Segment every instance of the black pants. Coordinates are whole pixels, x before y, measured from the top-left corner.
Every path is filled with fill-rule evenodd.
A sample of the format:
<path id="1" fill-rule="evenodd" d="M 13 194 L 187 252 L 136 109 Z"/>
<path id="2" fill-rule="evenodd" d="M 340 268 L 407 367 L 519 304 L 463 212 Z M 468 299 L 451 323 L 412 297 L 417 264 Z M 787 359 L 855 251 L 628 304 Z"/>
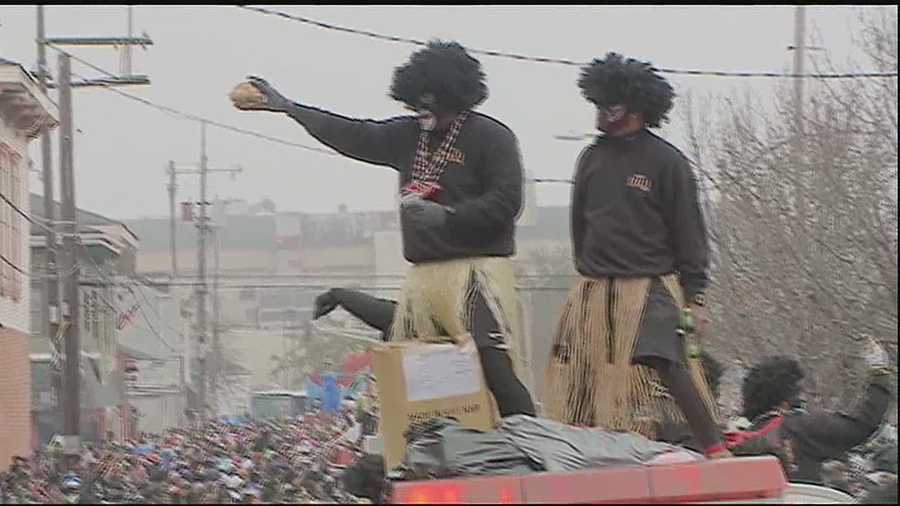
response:
<path id="1" fill-rule="evenodd" d="M 474 310 L 470 332 L 478 349 L 481 363 L 487 386 L 496 400 L 501 417 L 505 417 L 518 414 L 535 416 L 535 408 L 529 392 L 514 373 L 513 364 L 499 324 L 491 312 L 483 297 L 479 292 L 474 301 Z"/>
<path id="2" fill-rule="evenodd" d="M 722 442 L 722 434 L 702 399 L 683 361 L 671 361 L 657 357 L 649 357 L 639 361 L 643 365 L 650 366 L 657 371 L 664 386 L 672 396 L 682 412 L 700 448 L 704 450 Z"/>

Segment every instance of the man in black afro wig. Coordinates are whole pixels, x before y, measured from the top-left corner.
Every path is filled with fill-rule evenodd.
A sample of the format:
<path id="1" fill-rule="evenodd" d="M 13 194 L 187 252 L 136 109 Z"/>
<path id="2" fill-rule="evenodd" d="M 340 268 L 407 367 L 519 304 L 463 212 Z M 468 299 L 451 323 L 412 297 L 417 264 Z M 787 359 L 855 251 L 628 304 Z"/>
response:
<path id="1" fill-rule="evenodd" d="M 894 399 L 892 377 L 896 374 L 888 354 L 878 342 L 869 338 L 862 358 L 866 365 L 869 381 L 861 401 L 851 409 L 834 412 L 798 408 L 804 374 L 796 360 L 782 356 L 769 358 L 753 367 L 745 377 L 742 387 L 744 414 L 751 422 L 751 427 L 746 431 L 728 434 L 728 446 L 735 455 L 773 454 L 779 457 L 792 481 L 823 484 L 823 463 L 840 457 L 855 447 L 864 443 L 876 433 L 887 411 Z"/>
<path id="2" fill-rule="evenodd" d="M 480 63 L 455 42 L 431 41 L 395 70 L 390 95 L 415 113 L 379 121 L 353 119 L 287 99 L 261 78 L 251 77 L 232 91 L 230 98 L 239 110 L 282 112 L 303 126 L 312 136 L 343 155 L 367 163 L 393 168 L 399 173 L 400 217 L 404 255 L 411 264 L 403 294 L 396 304 L 356 297 L 348 292 L 328 294 L 317 302 L 317 317 L 340 304 L 362 310 L 359 314 L 396 340 L 447 336 L 460 342 L 474 340 L 489 390 L 494 395 L 500 416 L 536 414 L 532 398 L 520 379 L 525 364 L 511 257 L 515 252 L 515 223 L 522 206 L 523 170 L 517 138 L 510 129 L 492 117 L 473 111 L 489 95 Z"/>
<path id="3" fill-rule="evenodd" d="M 791 358 L 782 356 L 769 358 L 751 368 L 745 377 L 742 386 L 743 410 L 743 416 L 752 421 L 758 417 L 772 410 L 779 409 L 789 409 L 799 404 L 799 395 L 804 374 L 797 361 Z"/>
<path id="4" fill-rule="evenodd" d="M 604 59 L 596 59 L 590 64 L 582 69 L 578 83 L 583 96 L 598 107 L 602 109 L 618 105 L 625 105 L 630 113 L 640 114 L 645 125 L 654 128 L 660 127 L 662 123 L 668 120 L 668 113 L 672 107 L 675 94 L 671 85 L 662 77 L 657 74 L 650 63 L 638 61 L 630 58 L 626 59 L 616 53 L 608 53 Z"/>
<path id="5" fill-rule="evenodd" d="M 547 379 L 548 384 L 546 405 L 550 416 L 560 421 L 637 432 L 653 438 L 656 428 L 670 421 L 686 422 L 703 452 L 712 459 L 729 456 L 717 419 L 718 408 L 698 357 L 687 354 L 683 335 L 705 329 L 704 292 L 708 281 L 709 247 L 694 174 L 684 154 L 648 129 L 659 126 L 671 108 L 674 94 L 671 86 L 655 73 L 651 65 L 611 53 L 584 67 L 577 83 L 585 97 L 597 107 L 597 128 L 604 133 L 581 153 L 576 164 L 571 207 L 571 230 L 576 268 L 582 277 L 563 308 Z M 682 328 L 689 319 L 697 322 L 696 328 Z M 663 386 L 670 396 L 654 395 Z"/>
<path id="6" fill-rule="evenodd" d="M 480 62 L 468 54 L 462 46 L 454 42 L 432 41 L 424 48 L 413 54 L 407 63 L 395 69 L 393 80 L 390 90 L 390 97 L 405 104 L 411 110 L 419 110 L 427 105 L 434 105 L 449 113 L 457 113 L 472 109 L 482 103 L 489 96 Z M 423 104 L 421 100 L 429 95 L 433 97 L 433 104 Z"/>

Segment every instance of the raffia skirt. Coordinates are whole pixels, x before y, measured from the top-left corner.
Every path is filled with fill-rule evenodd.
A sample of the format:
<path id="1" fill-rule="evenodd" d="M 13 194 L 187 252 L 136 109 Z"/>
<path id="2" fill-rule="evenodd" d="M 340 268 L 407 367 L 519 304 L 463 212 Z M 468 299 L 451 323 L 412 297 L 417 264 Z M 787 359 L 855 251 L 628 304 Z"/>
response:
<path id="1" fill-rule="evenodd" d="M 482 296 L 494 318 L 500 326 L 503 342 L 502 347 L 508 351 L 517 376 L 521 379 L 528 366 L 525 345 L 520 323 L 513 265 L 508 257 L 479 257 L 474 258 L 424 263 L 411 266 L 407 274 L 402 294 L 399 300 L 392 328 L 392 335 L 394 340 L 411 340 L 441 335 L 458 336 L 471 331 L 474 302 L 478 295 Z"/>
<path id="2" fill-rule="evenodd" d="M 564 423 L 602 427 L 608 430 L 633 431 L 654 439 L 658 425 L 665 419 L 684 421 L 683 415 L 673 399 L 664 388 L 655 370 L 641 363 L 642 358 L 657 357 L 672 361 L 684 361 L 710 413 L 716 418 L 717 407 L 704 376 L 700 359 L 686 356 L 683 340 L 676 333 L 684 298 L 676 276 L 668 275 L 657 278 L 634 278 L 582 279 L 571 291 L 563 309 L 546 374 L 544 402 L 545 416 Z"/>

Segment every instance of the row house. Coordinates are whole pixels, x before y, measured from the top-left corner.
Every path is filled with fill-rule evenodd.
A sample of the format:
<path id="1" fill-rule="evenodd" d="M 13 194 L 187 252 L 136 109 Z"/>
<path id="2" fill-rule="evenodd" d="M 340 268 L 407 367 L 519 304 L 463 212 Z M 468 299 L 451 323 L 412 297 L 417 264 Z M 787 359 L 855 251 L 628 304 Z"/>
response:
<path id="1" fill-rule="evenodd" d="M 128 289 L 134 270 L 138 241 L 137 236 L 123 224 L 92 212 L 76 209 L 77 232 L 78 236 L 77 263 L 79 274 L 81 365 L 81 395 L 80 436 L 87 441 L 98 441 L 110 438 L 123 439 L 135 431 L 134 411 L 127 401 L 125 376 L 128 357 L 119 352 L 119 335 L 133 305 Z M 60 354 L 62 343 L 54 346 L 48 321 L 41 317 L 46 288 L 43 277 L 33 277 L 31 281 L 31 316 L 32 412 L 36 444 L 41 445 L 62 431 L 62 405 L 58 396 L 61 386 Z M 32 264 L 46 271 L 47 259 L 47 245 L 43 227 L 37 223 L 44 223 L 44 197 L 32 193 L 30 203 L 36 222 L 32 224 L 30 241 Z M 61 206 L 54 201 L 54 217 L 61 217 Z M 63 246 L 59 237 L 57 248 Z M 50 317 L 57 317 L 55 310 Z"/>
<path id="2" fill-rule="evenodd" d="M 58 124 L 58 108 L 39 88 L 36 79 L 19 64 L 0 58 L 0 346 L 3 350 L 0 354 L 0 460 L 5 466 L 14 455 L 30 456 L 32 438 L 30 348 L 31 322 L 29 318 L 31 262 L 29 257 L 27 220 L 30 210 L 28 195 L 29 144 L 39 135 L 42 129 L 54 129 Z"/>

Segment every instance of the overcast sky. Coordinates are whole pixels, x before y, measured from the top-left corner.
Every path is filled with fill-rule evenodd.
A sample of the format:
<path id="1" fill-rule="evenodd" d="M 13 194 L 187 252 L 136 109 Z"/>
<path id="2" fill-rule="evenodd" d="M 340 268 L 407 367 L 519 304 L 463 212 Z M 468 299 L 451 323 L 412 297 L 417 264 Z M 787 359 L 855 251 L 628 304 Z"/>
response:
<path id="1" fill-rule="evenodd" d="M 416 46 L 378 41 L 227 6 L 153 6 L 134 7 L 135 33 L 148 32 L 155 45 L 133 52 L 135 73 L 149 75 L 153 85 L 124 89 L 153 101 L 225 123 L 313 146 L 320 146 L 304 129 L 283 115 L 236 111 L 226 96 L 232 87 L 250 73 L 263 76 L 290 98 L 354 117 L 384 118 L 404 112 L 401 105 L 386 97 L 393 69 L 404 62 Z M 612 50 L 665 67 L 716 70 L 782 71 L 791 69 L 794 6 L 552 6 L 276 6 L 277 10 L 346 26 L 419 39 L 440 38 L 456 40 L 471 47 L 586 61 Z M 181 164 L 199 162 L 200 128 L 196 122 L 176 118 L 103 89 L 78 89 L 74 94 L 74 118 L 79 132 L 75 144 L 77 206 L 120 219 L 168 215 L 165 167 L 170 158 Z M 392 170 L 276 144 L 212 127 L 207 131 L 210 168 L 226 168 L 239 163 L 247 170 L 234 181 L 224 175 L 210 176 L 210 196 L 274 200 L 280 210 L 329 212 L 345 202 L 350 210 L 384 210 L 393 208 L 397 180 Z M 568 178 L 583 143 L 554 140 L 553 134 L 591 131 L 594 112 L 576 88 L 577 68 L 479 56 L 487 75 L 490 96 L 480 110 L 505 122 L 519 137 L 526 169 L 537 177 Z M 106 36 L 126 33 L 126 6 L 52 6 L 46 7 L 47 36 Z M 36 6 L 4 6 L 0 8 L 0 56 L 35 67 Z M 854 21 L 853 8 L 842 6 L 807 7 L 808 25 L 822 31 L 825 46 L 839 62 L 851 53 L 850 30 Z M 763 78 L 669 77 L 677 92 L 725 94 L 747 88 L 769 97 L 777 80 Z M 115 73 L 119 67 L 118 52 L 110 48 L 75 48 L 71 51 Z M 542 185 L 538 192 L 539 205 L 566 205 L 569 199 L 568 186 Z M 179 201 L 199 196 L 196 176 L 179 179 Z M 662 132 L 680 146 L 680 125 L 676 121 Z M 73 72 L 92 78 L 99 75 L 73 60 Z M 30 149 L 36 168 L 40 168 L 39 141 Z M 49 65 L 55 75 L 57 67 L 55 51 L 48 50 Z M 41 182 L 32 174 L 31 190 L 41 194 Z M 58 160 L 58 144 L 54 141 L 54 165 Z"/>

